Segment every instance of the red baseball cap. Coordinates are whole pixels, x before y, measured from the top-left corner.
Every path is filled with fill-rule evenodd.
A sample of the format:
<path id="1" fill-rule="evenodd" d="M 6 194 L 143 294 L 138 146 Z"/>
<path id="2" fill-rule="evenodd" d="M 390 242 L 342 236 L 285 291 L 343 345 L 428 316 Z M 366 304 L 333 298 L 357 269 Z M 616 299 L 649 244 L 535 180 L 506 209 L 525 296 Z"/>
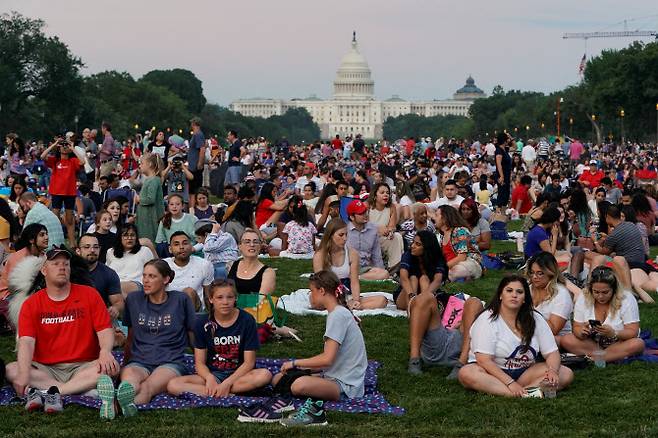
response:
<path id="1" fill-rule="evenodd" d="M 368 205 L 364 202 L 360 200 L 356 199 L 355 199 L 348 204 L 347 208 L 347 212 L 348 216 L 351 216 L 357 214 L 361 214 L 365 213 L 368 209 Z"/>

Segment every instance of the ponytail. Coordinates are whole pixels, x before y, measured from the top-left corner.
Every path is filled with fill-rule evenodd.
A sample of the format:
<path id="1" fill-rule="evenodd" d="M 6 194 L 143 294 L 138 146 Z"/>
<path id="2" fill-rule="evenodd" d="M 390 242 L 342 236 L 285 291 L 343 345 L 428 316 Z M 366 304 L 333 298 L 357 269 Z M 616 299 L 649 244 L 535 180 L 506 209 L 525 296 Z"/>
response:
<path id="1" fill-rule="evenodd" d="M 347 296 L 350 292 L 348 288 L 340 282 L 336 274 L 329 270 L 322 270 L 311 275 L 309 282 L 314 286 L 318 288 L 322 288 L 326 291 L 331 291 L 337 300 L 338 303 L 350 311 L 356 322 L 360 325 L 360 319 L 354 315 L 347 302 Z"/>

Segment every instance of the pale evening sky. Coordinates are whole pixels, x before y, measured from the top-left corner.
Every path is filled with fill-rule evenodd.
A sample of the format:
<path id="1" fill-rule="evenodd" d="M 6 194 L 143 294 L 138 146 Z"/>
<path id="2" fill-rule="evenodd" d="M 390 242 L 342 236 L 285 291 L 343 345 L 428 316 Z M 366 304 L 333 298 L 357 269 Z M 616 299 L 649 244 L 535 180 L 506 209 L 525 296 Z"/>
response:
<path id="1" fill-rule="evenodd" d="M 470 73 L 487 94 L 497 83 L 506 88 L 550 92 L 578 82 L 577 67 L 586 47 L 582 40 L 562 40 L 562 33 L 623 29 L 622 21 L 629 18 L 628 29 L 654 30 L 658 28 L 658 9 L 654 0 L 629 1 L 597 0 L 555 0 L 550 3 L 524 0 L 471 1 L 409 0 L 336 0 L 329 2 L 293 0 L 232 2 L 219 0 L 176 1 L 168 0 L 101 1 L 97 0 L 0 0 L 0 12 L 17 11 L 29 17 L 43 19 L 47 24 L 46 33 L 60 37 L 85 64 L 83 75 L 109 70 L 127 71 L 137 79 L 152 69 L 187 68 L 203 81 L 204 93 L 210 102 L 226 105 L 236 98 L 261 97 L 292 98 L 315 94 L 323 98 L 331 97 L 333 80 L 341 58 L 349 50 L 352 30 L 356 30 L 360 48 L 371 68 L 377 97 L 386 99 L 395 93 L 406 99 L 448 99 Z M 588 58 L 607 48 L 622 48 L 633 40 L 623 39 L 588 40 L 587 47 Z"/>

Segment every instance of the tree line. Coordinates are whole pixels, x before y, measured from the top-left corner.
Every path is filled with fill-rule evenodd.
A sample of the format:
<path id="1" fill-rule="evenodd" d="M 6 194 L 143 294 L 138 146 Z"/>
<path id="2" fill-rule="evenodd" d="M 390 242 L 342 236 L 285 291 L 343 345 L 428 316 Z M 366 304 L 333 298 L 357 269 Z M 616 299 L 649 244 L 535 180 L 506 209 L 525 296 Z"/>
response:
<path id="1" fill-rule="evenodd" d="M 187 136 L 189 128 L 189 120 L 194 116 L 200 116 L 205 134 L 224 139 L 228 129 L 236 129 L 242 137 L 263 136 L 274 139 L 285 137 L 294 142 L 312 141 L 320 137 L 319 129 L 305 109 L 294 109 L 283 115 L 267 118 L 247 117 L 214 104 L 209 104 L 203 94 L 202 82 L 191 72 L 185 69 L 153 70 L 137 80 L 127 72 L 111 71 L 85 76 L 80 71 L 85 64 L 58 37 L 44 35 L 44 21 L 13 13 L 0 15 L 0 84 L 0 133 L 16 132 L 26 139 L 45 139 L 65 131 L 78 131 L 85 127 L 99 127 L 103 121 L 111 122 L 114 136 L 121 138 L 151 129 L 164 131 L 169 135 L 177 134 Z"/>

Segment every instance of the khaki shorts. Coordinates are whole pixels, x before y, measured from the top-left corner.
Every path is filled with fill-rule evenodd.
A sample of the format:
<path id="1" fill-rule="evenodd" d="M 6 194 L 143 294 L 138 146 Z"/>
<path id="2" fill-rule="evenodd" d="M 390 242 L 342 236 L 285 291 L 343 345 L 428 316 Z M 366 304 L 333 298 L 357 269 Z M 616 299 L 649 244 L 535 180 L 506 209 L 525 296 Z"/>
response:
<path id="1" fill-rule="evenodd" d="M 78 372 L 94 364 L 94 362 L 61 363 L 57 364 L 47 365 L 36 362 L 32 362 L 32 367 L 49 374 L 54 379 L 61 383 L 67 383 Z"/>

